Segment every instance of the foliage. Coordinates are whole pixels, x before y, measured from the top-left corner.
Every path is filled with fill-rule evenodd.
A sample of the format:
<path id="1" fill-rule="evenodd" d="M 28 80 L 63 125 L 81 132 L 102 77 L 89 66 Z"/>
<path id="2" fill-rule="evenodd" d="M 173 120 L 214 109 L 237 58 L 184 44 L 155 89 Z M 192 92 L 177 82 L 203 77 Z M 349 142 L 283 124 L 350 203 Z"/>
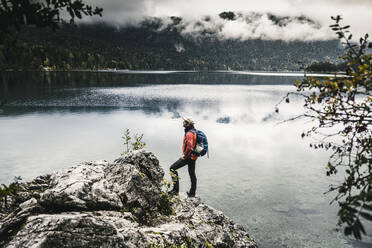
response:
<path id="1" fill-rule="evenodd" d="M 219 17 L 222 19 L 231 20 L 229 21 L 234 20 L 236 19 L 236 14 L 233 12 L 229 11 L 227 12 L 223 12 L 219 14 Z"/>
<path id="2" fill-rule="evenodd" d="M 134 142 L 132 144 L 133 150 L 139 150 L 145 147 L 146 145 L 146 143 L 142 141 L 143 135 L 142 133 L 141 135 L 135 134 L 134 138 Z"/>
<path id="3" fill-rule="evenodd" d="M 2 0 L 0 4 L 0 29 L 1 33 L 10 33 L 12 29 L 16 28 L 18 31 L 22 26 L 31 25 L 38 27 L 50 27 L 54 29 L 58 28 L 58 24 L 63 20 L 62 16 L 66 11 L 70 18 L 70 23 L 74 23 L 75 18 L 81 19 L 83 15 L 93 16 L 94 15 L 101 15 L 102 11 L 102 8 L 96 7 L 94 10 L 92 6 L 84 4 L 82 0 L 47 0 L 43 1 L 21 0 Z"/>
<path id="4" fill-rule="evenodd" d="M 307 71 L 316 72 L 336 72 L 345 71 L 346 67 L 346 63 L 332 64 L 334 63 L 326 62 L 315 62 L 306 68 Z"/>
<path id="5" fill-rule="evenodd" d="M 130 130 L 127 128 L 124 133 L 124 136 L 122 136 L 122 139 L 124 139 L 124 145 L 126 145 L 126 152 L 124 153 L 128 153 L 130 150 L 130 141 L 131 139 L 130 134 Z"/>
<path id="6" fill-rule="evenodd" d="M 126 150 L 120 155 L 124 155 L 128 153 L 132 150 L 139 150 L 145 147 L 146 145 L 146 143 L 142 141 L 143 135 L 142 133 L 141 135 L 135 134 L 134 137 L 132 137 L 130 135 L 130 131 L 128 128 L 124 131 L 124 136 L 123 134 L 122 138 L 124 141 L 124 145 L 126 146 Z M 133 143 L 132 141 L 133 139 Z"/>
<path id="7" fill-rule="evenodd" d="M 168 193 L 170 190 L 172 184 L 173 186 L 173 183 L 169 182 L 165 179 L 164 178 L 162 184 L 163 188 L 163 192 L 162 190 L 161 195 L 159 202 L 157 204 L 158 209 L 161 214 L 166 215 L 170 215 L 175 214 L 175 211 L 173 207 L 174 204 L 177 203 L 178 198 L 174 197 L 170 194 Z"/>
<path id="8" fill-rule="evenodd" d="M 352 43 L 352 35 L 348 34 L 349 26 L 340 26 L 341 16 L 332 17 L 336 24 L 330 26 L 336 33 L 346 48 L 346 53 L 341 58 L 346 64 L 346 76 L 327 78 L 323 80 L 305 76 L 302 81 L 296 81 L 297 94 L 304 98 L 306 112 L 300 116 L 312 119 L 316 125 L 307 132 L 302 134 L 302 137 L 310 136 L 317 137 L 320 141 L 309 145 L 315 149 L 324 149 L 331 152 L 327 166 L 327 176 L 335 175 L 341 169 L 344 173 L 344 180 L 339 184 L 330 186 L 329 192 L 335 192 L 336 196 L 332 202 L 338 202 L 339 206 L 338 217 L 340 227 L 344 226 L 344 235 L 352 235 L 358 239 L 362 239 L 362 234 L 366 234 L 363 226 L 362 221 L 372 221 L 372 99 L 372 54 L 368 53 L 368 46 L 372 46 L 368 41 L 368 35 L 360 39 L 358 44 Z"/>
<path id="9" fill-rule="evenodd" d="M 214 248 L 214 246 L 210 243 L 207 241 L 206 240 L 206 244 L 207 248 Z"/>
<path id="10" fill-rule="evenodd" d="M 90 16 L 98 15 L 101 16 L 103 9 L 98 7 L 93 8 L 91 5 L 87 5 L 81 0 L 47 0 L 43 1 L 25 0 L 0 0 L 0 69 L 27 69 L 31 68 L 40 70 L 43 66 L 55 69 L 54 65 L 49 66 L 50 62 L 48 57 L 42 55 L 45 49 L 37 44 L 30 45 L 19 40 L 16 36 L 21 34 L 16 32 L 21 30 L 22 27 L 35 27 L 37 28 L 50 27 L 53 31 L 57 29 L 61 23 L 66 23 L 62 16 L 69 18 L 69 23 L 73 24 L 76 18 L 81 19 L 83 15 Z M 69 64 L 64 66 L 69 68 Z"/>
<path id="11" fill-rule="evenodd" d="M 14 182 L 7 186 L 8 185 L 3 184 L 0 187 L 0 211 L 2 207 L 2 205 L 5 209 L 8 208 L 8 197 L 17 195 L 17 194 L 20 189 L 19 185 L 19 181 L 23 180 L 20 178 L 22 177 L 15 177 L 14 180 Z"/>

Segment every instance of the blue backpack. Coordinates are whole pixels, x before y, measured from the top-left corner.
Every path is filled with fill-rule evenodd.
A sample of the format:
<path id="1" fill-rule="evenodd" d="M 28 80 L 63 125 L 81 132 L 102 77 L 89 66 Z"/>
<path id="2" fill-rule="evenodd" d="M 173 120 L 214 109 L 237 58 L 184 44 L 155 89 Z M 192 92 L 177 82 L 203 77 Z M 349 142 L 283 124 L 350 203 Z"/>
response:
<path id="1" fill-rule="evenodd" d="M 197 137 L 196 140 L 196 145 L 193 151 L 193 154 L 199 156 L 204 156 L 208 151 L 208 143 L 206 135 L 201 131 L 200 130 L 196 130 Z M 209 153 L 208 156 L 209 158 Z"/>

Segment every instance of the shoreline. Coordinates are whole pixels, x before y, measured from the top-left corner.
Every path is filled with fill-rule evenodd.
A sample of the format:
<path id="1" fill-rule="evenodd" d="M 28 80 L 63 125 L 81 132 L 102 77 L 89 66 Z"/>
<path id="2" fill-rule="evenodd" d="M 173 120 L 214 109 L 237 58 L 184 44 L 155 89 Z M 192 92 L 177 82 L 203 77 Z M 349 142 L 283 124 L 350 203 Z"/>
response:
<path id="1" fill-rule="evenodd" d="M 279 71 L 251 70 L 187 70 L 143 70 L 113 69 L 105 69 L 93 70 L 85 69 L 63 70 L 19 70 L 9 69 L 0 71 L 0 72 L 47 72 L 45 73 L 52 72 L 96 72 L 108 73 L 127 74 L 171 74 L 194 73 L 206 73 L 204 74 L 213 73 L 221 73 L 241 75 L 264 76 L 274 76 L 297 77 L 311 76 L 314 77 L 347 77 L 344 72 L 315 72 L 295 71 L 291 71 L 287 70 Z"/>

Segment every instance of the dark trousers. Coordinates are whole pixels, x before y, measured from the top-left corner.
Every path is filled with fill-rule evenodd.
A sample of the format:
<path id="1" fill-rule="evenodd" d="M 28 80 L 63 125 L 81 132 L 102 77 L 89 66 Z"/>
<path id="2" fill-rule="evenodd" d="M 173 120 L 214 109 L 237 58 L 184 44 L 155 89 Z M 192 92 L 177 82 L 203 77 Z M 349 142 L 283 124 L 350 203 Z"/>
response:
<path id="1" fill-rule="evenodd" d="M 180 159 L 170 166 L 170 171 L 175 175 L 172 175 L 172 179 L 174 183 L 174 189 L 177 191 L 179 191 L 179 180 L 177 170 L 180 168 L 186 166 L 184 165 L 188 165 L 188 170 L 191 182 L 191 188 L 189 192 L 190 193 L 195 195 L 196 189 L 197 180 L 195 172 L 195 160 L 191 160 L 190 158 L 187 159 Z"/>

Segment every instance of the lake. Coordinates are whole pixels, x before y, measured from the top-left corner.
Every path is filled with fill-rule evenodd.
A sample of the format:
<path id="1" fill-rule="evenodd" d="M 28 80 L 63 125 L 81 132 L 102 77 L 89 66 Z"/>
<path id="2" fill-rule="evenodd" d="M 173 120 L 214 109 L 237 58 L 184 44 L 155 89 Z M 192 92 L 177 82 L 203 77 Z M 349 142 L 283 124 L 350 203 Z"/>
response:
<path id="1" fill-rule="evenodd" d="M 296 90 L 292 83 L 302 74 L 288 73 L 284 74 L 229 72 L 140 72 L 115 71 L 111 72 L 9 72 L 1 74 L 0 99 L 8 99 L 7 104 L 0 109 L 0 183 L 10 183 L 16 175 L 27 181 L 36 176 L 69 167 L 83 161 L 100 160 L 114 161 L 125 149 L 122 137 L 126 127 L 133 134 L 144 134 L 143 139 L 147 144 L 146 148 L 155 154 L 166 172 L 171 164 L 180 157 L 183 133 L 181 116 L 192 116 L 196 123 L 196 128 L 205 132 L 209 142 L 209 158 L 203 157 L 196 162 L 198 185 L 197 194 L 204 201 L 244 226 L 261 247 L 269 248 L 288 247 L 372 247 L 372 239 L 369 235 L 361 242 L 346 238 L 340 233 L 333 231 L 336 226 L 337 205 L 328 204 L 334 195 L 325 193 L 329 185 L 342 179 L 342 175 L 327 178 L 325 167 L 329 153 L 309 148 L 310 138 L 302 139 L 301 134 L 313 125 L 307 120 L 280 122 L 303 112 L 301 99 L 291 99 L 291 104 L 281 104 L 279 113 L 275 113 L 275 106 L 288 92 Z M 181 191 L 186 191 L 191 186 L 186 167 L 179 170 L 181 180 Z M 372 234 L 372 226 L 366 226 L 367 232 Z"/>

